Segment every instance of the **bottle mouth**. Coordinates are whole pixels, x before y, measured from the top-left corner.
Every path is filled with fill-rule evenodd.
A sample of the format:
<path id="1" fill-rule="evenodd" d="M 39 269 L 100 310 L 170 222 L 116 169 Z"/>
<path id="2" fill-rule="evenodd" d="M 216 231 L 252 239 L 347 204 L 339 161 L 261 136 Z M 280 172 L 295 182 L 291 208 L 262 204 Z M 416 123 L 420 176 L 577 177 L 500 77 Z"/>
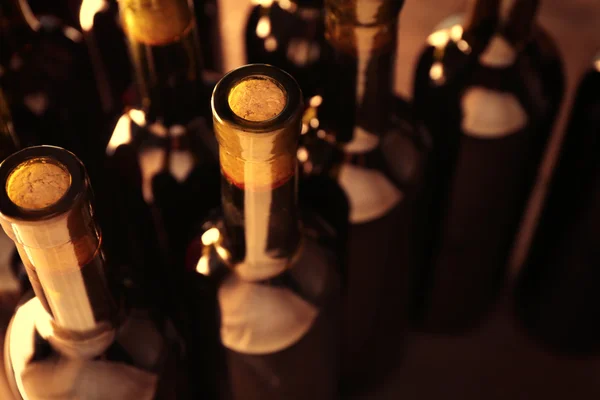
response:
<path id="1" fill-rule="evenodd" d="M 241 67 L 225 75 L 217 84 L 213 92 L 212 105 L 215 132 L 220 148 L 220 160 L 222 173 L 237 186 L 252 190 L 271 188 L 283 182 L 287 182 L 295 173 L 295 154 L 301 130 L 301 120 L 303 109 L 302 93 L 296 81 L 287 73 L 273 66 L 261 64 L 254 64 Z"/>
<path id="2" fill-rule="evenodd" d="M 51 146 L 34 146 L 17 152 L 10 156 L 0 164 L 0 215 L 5 219 L 17 221 L 37 221 L 46 220 L 62 214 L 72 209 L 75 204 L 80 200 L 81 194 L 87 191 L 88 184 L 84 165 L 74 154 L 62 148 Z"/>
<path id="3" fill-rule="evenodd" d="M 219 126 L 224 125 L 237 131 L 256 133 L 270 133 L 285 127 L 302 111 L 302 93 L 296 81 L 286 72 L 278 68 L 264 64 L 250 64 L 236 69 L 225 75 L 217 84 L 213 92 L 211 105 L 215 122 Z"/>

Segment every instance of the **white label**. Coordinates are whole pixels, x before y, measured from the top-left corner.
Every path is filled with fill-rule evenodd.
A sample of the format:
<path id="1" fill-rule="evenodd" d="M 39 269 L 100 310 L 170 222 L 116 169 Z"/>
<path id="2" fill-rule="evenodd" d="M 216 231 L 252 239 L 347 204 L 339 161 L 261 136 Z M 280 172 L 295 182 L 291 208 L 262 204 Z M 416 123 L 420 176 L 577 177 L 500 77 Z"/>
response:
<path id="1" fill-rule="evenodd" d="M 475 87 L 468 89 L 461 100 L 462 112 L 463 112 L 462 131 L 467 135 L 474 137 L 488 139 L 503 137 L 507 136 L 520 130 L 525 127 L 528 122 L 528 116 L 518 100 L 513 94 L 496 91 L 480 87 Z"/>
<path id="2" fill-rule="evenodd" d="M 516 50 L 502 37 L 498 35 L 494 35 L 488 44 L 484 52 L 480 55 L 479 60 L 482 65 L 490 67 L 501 68 L 513 65 L 517 57 Z"/>
<path id="3" fill-rule="evenodd" d="M 342 188 L 348 197 L 350 209 L 350 223 L 357 224 L 372 221 L 385 215 L 402 200 L 403 196 L 402 192 L 379 171 L 358 167 L 348 163 L 344 163 L 340 169 L 339 178 L 339 183 Z"/>
<path id="4" fill-rule="evenodd" d="M 221 337 L 222 343 L 229 349 L 245 354 L 265 354 L 274 353 L 285 349 L 296 343 L 309 331 L 318 315 L 318 309 L 287 289 L 242 281 L 236 274 L 231 274 L 219 288 L 218 297 L 222 316 Z"/>

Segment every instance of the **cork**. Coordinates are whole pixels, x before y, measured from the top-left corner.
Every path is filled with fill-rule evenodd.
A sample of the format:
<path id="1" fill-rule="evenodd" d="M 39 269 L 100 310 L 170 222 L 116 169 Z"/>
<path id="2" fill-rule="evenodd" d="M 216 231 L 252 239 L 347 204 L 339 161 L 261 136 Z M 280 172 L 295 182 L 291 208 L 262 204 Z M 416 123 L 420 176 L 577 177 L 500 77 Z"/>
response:
<path id="1" fill-rule="evenodd" d="M 239 117 L 248 121 L 257 122 L 263 122 L 274 118 L 282 112 L 287 102 L 287 98 L 286 94 L 281 86 L 271 79 L 266 77 L 252 77 L 239 82 L 230 92 L 228 102 L 233 112 Z"/>
<path id="2" fill-rule="evenodd" d="M 57 203 L 66 193 L 71 185 L 71 176 L 65 167 L 47 158 L 35 158 L 37 159 L 28 160 L 18 165 L 10 174 L 7 180 L 6 189 L 9 198 L 14 204 L 23 209 L 35 211 L 44 209 Z"/>
<path id="3" fill-rule="evenodd" d="M 163 45 L 177 40 L 191 30 L 193 25 L 193 20 L 192 13 L 188 4 L 187 0 L 119 0 L 120 12 L 124 29 L 133 40 L 149 45 Z"/>

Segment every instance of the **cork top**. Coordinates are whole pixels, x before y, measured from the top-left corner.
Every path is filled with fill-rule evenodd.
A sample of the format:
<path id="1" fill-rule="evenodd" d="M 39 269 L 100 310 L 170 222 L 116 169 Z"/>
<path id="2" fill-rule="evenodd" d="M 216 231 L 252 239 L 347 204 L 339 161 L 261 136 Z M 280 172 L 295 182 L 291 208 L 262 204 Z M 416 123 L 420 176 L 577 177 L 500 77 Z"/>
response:
<path id="1" fill-rule="evenodd" d="M 273 80 L 264 76 L 253 76 L 243 80 L 231 89 L 228 100 L 231 110 L 239 117 L 245 120 L 255 122 L 262 122 L 267 121 L 276 117 L 283 111 L 287 102 L 287 96 L 283 88 Z"/>
<path id="2" fill-rule="evenodd" d="M 61 200 L 71 186 L 71 176 L 66 167 L 55 161 L 45 157 L 41 157 L 24 161 L 12 170 L 6 182 L 6 191 L 10 200 L 20 208 L 28 210 L 41 210 L 54 205 Z"/>

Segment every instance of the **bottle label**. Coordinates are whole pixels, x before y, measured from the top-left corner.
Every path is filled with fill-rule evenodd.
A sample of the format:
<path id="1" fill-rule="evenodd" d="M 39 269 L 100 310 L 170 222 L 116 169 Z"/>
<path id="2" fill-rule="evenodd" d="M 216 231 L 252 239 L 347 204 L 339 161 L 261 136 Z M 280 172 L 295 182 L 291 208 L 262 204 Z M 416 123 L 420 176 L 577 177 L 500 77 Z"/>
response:
<path id="1" fill-rule="evenodd" d="M 350 212 L 349 219 L 351 223 L 356 224 L 365 223 L 381 217 L 386 214 L 402 200 L 403 195 L 389 179 L 380 172 L 376 170 L 359 167 L 345 162 L 340 169 L 338 181 L 340 185 L 345 192 L 349 200 Z"/>
<path id="2" fill-rule="evenodd" d="M 461 106 L 463 114 L 462 124 L 461 128 L 466 135 L 478 138 L 487 139 L 491 139 L 505 137 L 517 132 L 524 128 L 528 122 L 528 118 L 527 114 L 514 94 L 510 93 L 496 91 L 481 87 L 472 87 L 466 91 L 461 100 Z"/>

